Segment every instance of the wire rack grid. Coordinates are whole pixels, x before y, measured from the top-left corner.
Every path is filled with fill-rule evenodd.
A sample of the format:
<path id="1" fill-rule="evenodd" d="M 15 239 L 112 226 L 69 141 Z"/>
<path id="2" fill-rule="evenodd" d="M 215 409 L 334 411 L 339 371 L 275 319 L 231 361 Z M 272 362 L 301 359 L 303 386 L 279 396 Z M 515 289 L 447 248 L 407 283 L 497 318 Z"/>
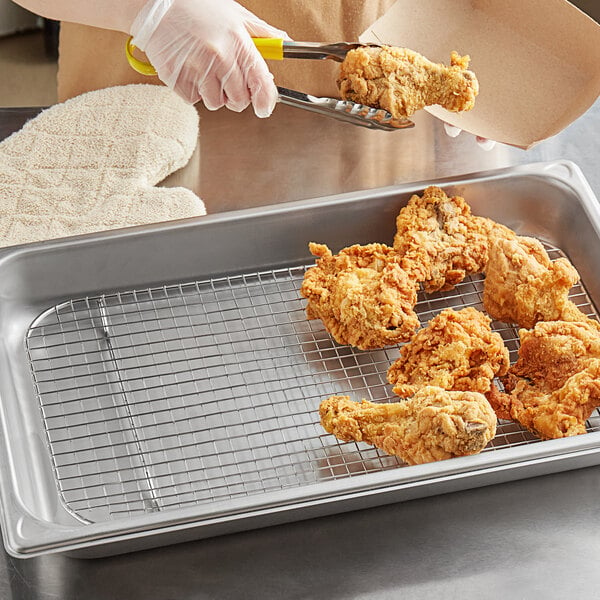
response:
<path id="1" fill-rule="evenodd" d="M 374 351 L 361 351 L 334 343 L 319 321 L 307 321 L 299 289 L 307 266 L 289 268 L 82 298 L 62 303 L 43 313 L 29 328 L 26 345 L 59 495 L 66 509 L 83 522 L 95 522 L 252 495 L 405 466 L 400 460 L 364 444 L 340 442 L 320 428 L 318 412 L 319 402 L 332 394 L 347 394 L 354 398 L 382 402 L 395 400 L 386 378 L 387 367 L 400 355 L 398 346 Z M 443 308 L 482 307 L 482 276 L 471 276 L 450 292 L 420 295 L 416 310 L 423 325 Z M 500 422 L 496 437 L 484 451 L 540 441 L 514 423 Z M 492 327 L 502 335 L 514 362 L 519 345 L 516 328 L 496 322 Z M 595 317 L 594 308 L 582 285 L 574 288 L 570 297 L 586 313 Z M 589 421 L 590 428 L 599 428 L 597 416 Z M 560 251 L 547 249 L 556 258 Z"/>

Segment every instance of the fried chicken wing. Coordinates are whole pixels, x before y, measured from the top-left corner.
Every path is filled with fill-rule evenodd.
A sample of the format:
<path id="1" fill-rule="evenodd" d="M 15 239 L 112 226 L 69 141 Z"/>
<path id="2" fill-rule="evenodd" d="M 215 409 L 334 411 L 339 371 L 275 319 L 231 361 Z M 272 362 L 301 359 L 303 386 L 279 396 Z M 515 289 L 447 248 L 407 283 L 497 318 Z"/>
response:
<path id="1" fill-rule="evenodd" d="M 469 274 L 483 272 L 488 259 L 488 237 L 493 221 L 473 216 L 469 206 L 461 196 L 449 197 L 440 187 L 431 186 L 425 189 L 422 196 L 413 195 L 406 206 L 402 208 L 396 220 L 396 232 L 393 244 L 395 249 L 402 257 L 402 266 L 419 281 L 424 282 L 424 289 L 427 293 L 451 289 Z"/>
<path id="2" fill-rule="evenodd" d="M 492 331 L 490 325 L 491 321 L 486 315 L 471 306 L 457 311 L 447 308 L 430 320 L 427 326 L 415 333 L 410 341 L 401 348 L 400 357 L 388 369 L 387 376 L 389 383 L 394 386 L 393 391 L 401 397 L 410 397 L 422 386 L 429 385 L 437 386 L 447 390 L 476 391 L 484 394 L 490 391 L 494 377 L 506 375 L 509 367 L 509 354 L 500 335 Z"/>
<path id="3" fill-rule="evenodd" d="M 413 309 L 417 300 L 417 284 L 402 267 L 398 256 L 392 248 L 383 244 L 355 245 L 345 248 L 334 256 L 326 245 L 312 243 L 308 245 L 312 254 L 318 257 L 316 265 L 307 270 L 300 292 L 308 301 L 306 312 L 309 319 L 321 319 L 325 327 L 338 343 L 352 345 L 362 350 L 378 348 L 408 340 L 420 323 Z"/>
<path id="4" fill-rule="evenodd" d="M 452 52 L 450 66 L 434 63 L 412 50 L 389 46 L 381 47 L 363 47 L 349 51 L 341 66 L 338 83 L 342 98 L 372 107 L 385 109 L 397 118 L 410 116 L 416 111 L 430 105 L 437 104 L 452 112 L 466 111 L 473 108 L 479 89 L 479 85 L 475 74 L 468 70 L 470 56 L 461 56 L 456 52 Z"/>
<path id="5" fill-rule="evenodd" d="M 520 344 L 518 359 L 503 379 L 505 393 L 495 390 L 488 397 L 498 417 L 516 421 L 543 439 L 558 438 L 585 433 L 585 422 L 596 407 L 600 406 L 600 328 L 597 322 L 589 320 L 579 322 L 552 321 L 538 322 L 532 330 L 519 330 Z"/>
<path id="6" fill-rule="evenodd" d="M 360 403 L 351 401 L 348 396 L 332 396 L 321 403 L 319 411 L 323 428 L 341 440 L 363 442 L 373 445 L 392 455 L 396 455 L 408 464 L 412 465 L 479 453 L 495 435 L 497 419 L 485 396 L 476 392 L 447 391 L 433 386 L 427 386 L 420 389 L 411 399 L 396 403 L 378 404 L 364 400 Z"/>
<path id="7" fill-rule="evenodd" d="M 579 279 L 578 273 L 566 258 L 560 258 L 552 262 L 540 241 L 533 238 L 518 236 L 511 238 L 492 236 L 489 247 L 489 256 L 485 271 L 484 293 L 483 297 L 485 310 L 492 318 L 504 322 L 515 323 L 525 328 L 532 328 L 538 321 L 561 320 L 577 320 L 577 314 L 585 318 L 568 299 L 569 290 Z"/>

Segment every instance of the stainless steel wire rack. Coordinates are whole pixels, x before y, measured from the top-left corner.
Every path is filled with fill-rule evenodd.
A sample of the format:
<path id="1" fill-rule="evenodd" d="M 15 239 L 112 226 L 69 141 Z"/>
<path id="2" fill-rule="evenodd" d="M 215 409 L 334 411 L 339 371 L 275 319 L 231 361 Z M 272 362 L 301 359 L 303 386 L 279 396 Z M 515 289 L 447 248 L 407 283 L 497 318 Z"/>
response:
<path id="1" fill-rule="evenodd" d="M 306 268 L 301 266 L 87 297 L 64 302 L 41 314 L 27 331 L 26 345 L 59 495 L 67 510 L 83 522 L 100 522 L 127 516 L 243 497 L 405 466 L 400 460 L 363 444 L 339 442 L 319 426 L 318 406 L 321 400 L 335 393 L 380 402 L 395 401 L 386 379 L 387 368 L 398 356 L 398 346 L 367 352 L 336 344 L 318 321 L 307 321 L 299 290 Z M 454 291 L 419 296 L 417 309 L 422 325 L 444 308 L 482 307 L 482 276 L 472 276 L 457 286 Z M 496 437 L 484 452 L 515 445 L 538 443 L 537 439 L 514 423 L 500 422 Z M 496 322 L 493 328 L 501 334 L 514 362 L 519 345 L 516 328 Z M 595 310 L 582 284 L 572 290 L 571 299 L 589 316 L 595 317 Z M 600 430 L 600 421 L 596 415 L 588 423 L 590 430 Z M 557 249 L 547 248 L 553 259 L 561 254 Z"/>

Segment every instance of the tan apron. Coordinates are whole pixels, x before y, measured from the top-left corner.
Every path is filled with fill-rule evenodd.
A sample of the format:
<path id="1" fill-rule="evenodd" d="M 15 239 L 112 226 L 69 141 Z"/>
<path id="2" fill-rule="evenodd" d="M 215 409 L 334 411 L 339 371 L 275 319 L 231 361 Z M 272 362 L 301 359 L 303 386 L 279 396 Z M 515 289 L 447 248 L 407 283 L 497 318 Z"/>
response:
<path id="1" fill-rule="evenodd" d="M 156 77 L 145 77 L 134 72 L 125 60 L 124 47 L 127 34 L 63 22 L 61 26 L 59 51 L 58 94 L 59 102 L 84 92 L 111 86 L 132 83 L 161 83 Z M 301 41 L 355 41 L 361 33 L 393 4 L 394 0 L 244 0 L 240 2 L 258 16 L 275 27 L 285 30 L 293 39 Z M 335 82 L 339 66 L 332 61 L 289 60 L 268 62 L 278 85 L 318 95 L 337 95 Z"/>

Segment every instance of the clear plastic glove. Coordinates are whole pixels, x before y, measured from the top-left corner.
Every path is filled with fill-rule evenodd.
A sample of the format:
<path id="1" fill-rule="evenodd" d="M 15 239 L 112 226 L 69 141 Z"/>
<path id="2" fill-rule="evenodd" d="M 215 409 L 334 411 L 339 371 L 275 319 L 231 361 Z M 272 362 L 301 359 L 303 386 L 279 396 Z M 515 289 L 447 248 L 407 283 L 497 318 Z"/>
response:
<path id="1" fill-rule="evenodd" d="M 477 144 L 484 150 L 488 151 L 492 149 L 497 143 L 493 140 L 492 140 L 475 135 Z M 463 130 L 446 122 L 444 122 L 444 127 L 446 134 L 450 137 L 457 137 Z"/>
<path id="2" fill-rule="evenodd" d="M 273 110 L 279 96 L 269 69 L 252 41 L 251 37 L 273 37 L 289 39 L 286 33 L 270 26 L 233 0 L 148 0 L 130 26 L 133 44 L 145 52 L 161 80 L 191 103 L 202 100 L 208 109 L 216 110 L 224 106 L 237 112 L 243 111 L 251 102 L 257 117 L 268 117 Z"/>

